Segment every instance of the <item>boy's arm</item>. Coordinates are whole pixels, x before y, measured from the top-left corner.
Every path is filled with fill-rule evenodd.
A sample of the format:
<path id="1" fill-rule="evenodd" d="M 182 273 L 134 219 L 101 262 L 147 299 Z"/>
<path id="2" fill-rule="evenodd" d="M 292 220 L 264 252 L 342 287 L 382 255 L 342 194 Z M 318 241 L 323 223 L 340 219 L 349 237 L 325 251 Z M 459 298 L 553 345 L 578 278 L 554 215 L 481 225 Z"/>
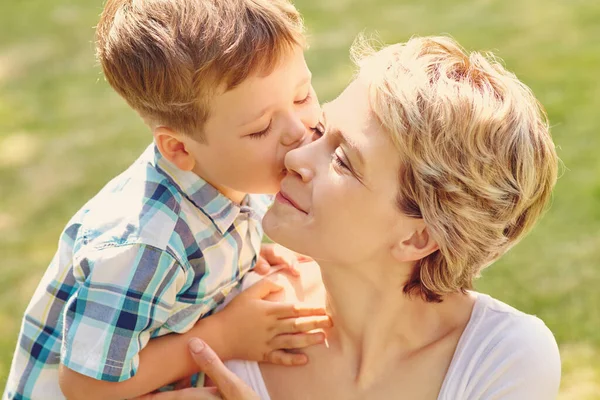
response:
<path id="1" fill-rule="evenodd" d="M 265 279 L 239 295 L 222 311 L 199 321 L 191 330 L 184 334 L 174 334 L 154 339 L 140 352 L 140 361 L 136 376 L 122 382 L 108 382 L 96 380 L 71 370 L 61 365 L 60 374 L 60 384 L 65 396 L 70 399 L 119 399 L 135 397 L 152 391 L 197 372 L 197 366 L 189 354 L 187 344 L 192 337 L 200 337 L 211 346 L 220 357 L 225 360 L 234 358 L 275 362 L 288 365 L 300 365 L 307 362 L 306 355 L 283 352 L 281 348 L 300 348 L 323 342 L 324 335 L 318 332 L 299 334 L 297 333 L 328 327 L 332 324 L 322 308 L 304 307 L 288 303 L 276 303 L 262 300 L 275 292 L 280 291 L 281 287 Z M 297 319 L 315 315 L 319 317 Z"/>
<path id="2" fill-rule="evenodd" d="M 99 400 L 132 398 L 147 393 L 191 375 L 197 372 L 197 367 L 190 356 L 187 344 L 192 337 L 200 337 L 223 358 L 227 354 L 222 339 L 222 333 L 221 317 L 219 313 L 200 320 L 190 331 L 183 334 L 172 334 L 152 339 L 139 355 L 139 366 L 135 376 L 127 380 L 120 382 L 101 381 L 76 372 L 61 364 L 59 370 L 59 383 L 64 395 L 69 399 L 80 399 Z"/>
<path id="3" fill-rule="evenodd" d="M 112 243 L 88 243 L 77 250 L 73 257 L 73 277 L 78 284 L 75 292 L 67 298 L 63 310 L 63 325 L 59 381 L 61 388 L 71 398 L 103 398 L 100 392 L 95 391 L 97 385 L 104 389 L 103 381 L 114 383 L 125 381 L 136 375 L 139 365 L 139 355 L 149 342 L 152 332 L 164 325 L 172 314 L 179 292 L 184 289 L 190 279 L 186 271 L 169 253 L 145 244 L 132 244 L 116 245 Z M 82 382 L 86 388 L 81 388 Z"/>

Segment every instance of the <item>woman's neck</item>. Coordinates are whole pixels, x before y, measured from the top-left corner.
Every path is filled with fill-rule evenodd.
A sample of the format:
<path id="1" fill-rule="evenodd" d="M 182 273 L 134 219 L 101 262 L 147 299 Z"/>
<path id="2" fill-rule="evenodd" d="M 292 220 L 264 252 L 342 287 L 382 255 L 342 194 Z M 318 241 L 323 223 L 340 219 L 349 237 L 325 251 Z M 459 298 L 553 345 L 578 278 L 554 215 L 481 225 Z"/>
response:
<path id="1" fill-rule="evenodd" d="M 372 385 L 400 360 L 408 357 L 445 336 L 465 318 L 464 307 L 453 307 L 457 296 L 450 296 L 442 303 L 428 303 L 416 296 L 409 296 L 402 292 L 408 276 L 397 270 L 392 274 L 382 272 L 395 270 L 391 268 L 387 269 L 364 265 L 359 268 L 329 265 L 325 262 L 320 262 L 322 275 L 327 295 L 327 307 L 334 323 L 332 341 L 336 341 L 342 353 L 352 361 L 357 385 L 363 389 Z M 470 314 L 468 309 L 467 320 Z"/>

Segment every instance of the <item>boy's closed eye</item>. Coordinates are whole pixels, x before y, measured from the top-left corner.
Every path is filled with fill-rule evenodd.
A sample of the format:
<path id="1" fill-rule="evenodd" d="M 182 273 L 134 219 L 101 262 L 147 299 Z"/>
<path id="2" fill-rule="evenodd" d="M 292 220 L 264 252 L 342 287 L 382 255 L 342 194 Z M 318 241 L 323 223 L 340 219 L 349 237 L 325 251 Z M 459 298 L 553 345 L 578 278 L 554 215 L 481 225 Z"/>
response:
<path id="1" fill-rule="evenodd" d="M 267 136 L 270 131 L 271 131 L 272 125 L 272 121 L 269 121 L 269 125 L 264 129 L 258 132 L 253 133 L 247 136 L 251 139 L 260 139 Z"/>
<path id="2" fill-rule="evenodd" d="M 310 90 L 309 90 L 306 96 L 301 100 L 295 101 L 294 103 L 298 105 L 302 105 L 307 103 L 312 99 L 311 92 Z"/>

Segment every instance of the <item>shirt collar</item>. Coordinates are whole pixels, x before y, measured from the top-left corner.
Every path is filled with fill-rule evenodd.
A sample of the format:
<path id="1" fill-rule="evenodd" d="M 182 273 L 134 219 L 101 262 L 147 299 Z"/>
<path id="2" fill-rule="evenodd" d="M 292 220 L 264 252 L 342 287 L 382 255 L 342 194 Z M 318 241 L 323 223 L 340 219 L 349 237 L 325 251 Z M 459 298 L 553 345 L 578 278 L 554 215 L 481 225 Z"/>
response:
<path id="1" fill-rule="evenodd" d="M 240 213 L 245 212 L 249 212 L 249 196 L 246 196 L 241 206 L 238 206 L 227 197 L 222 194 L 213 186 L 191 171 L 185 171 L 181 170 L 168 160 L 162 156 L 155 144 L 153 144 L 154 160 L 155 167 L 166 176 L 175 187 L 191 202 L 201 211 L 210 218 L 213 223 L 218 230 L 223 235 L 228 231 Z"/>

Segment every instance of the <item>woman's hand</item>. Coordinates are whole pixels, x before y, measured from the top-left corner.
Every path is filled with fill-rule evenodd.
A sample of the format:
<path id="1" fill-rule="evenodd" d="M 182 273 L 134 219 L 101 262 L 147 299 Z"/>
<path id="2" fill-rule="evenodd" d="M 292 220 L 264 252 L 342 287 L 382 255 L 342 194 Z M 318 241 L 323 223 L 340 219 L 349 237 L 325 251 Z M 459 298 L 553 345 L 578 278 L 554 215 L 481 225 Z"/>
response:
<path id="1" fill-rule="evenodd" d="M 226 367 L 211 348 L 198 338 L 190 339 L 189 346 L 191 354 L 199 369 L 209 376 L 216 385 L 216 387 L 195 388 L 188 388 L 174 391 L 148 394 L 138 398 L 137 400 L 212 400 L 216 399 L 235 400 L 260 400 L 258 395 L 231 371 L 226 368 Z"/>

